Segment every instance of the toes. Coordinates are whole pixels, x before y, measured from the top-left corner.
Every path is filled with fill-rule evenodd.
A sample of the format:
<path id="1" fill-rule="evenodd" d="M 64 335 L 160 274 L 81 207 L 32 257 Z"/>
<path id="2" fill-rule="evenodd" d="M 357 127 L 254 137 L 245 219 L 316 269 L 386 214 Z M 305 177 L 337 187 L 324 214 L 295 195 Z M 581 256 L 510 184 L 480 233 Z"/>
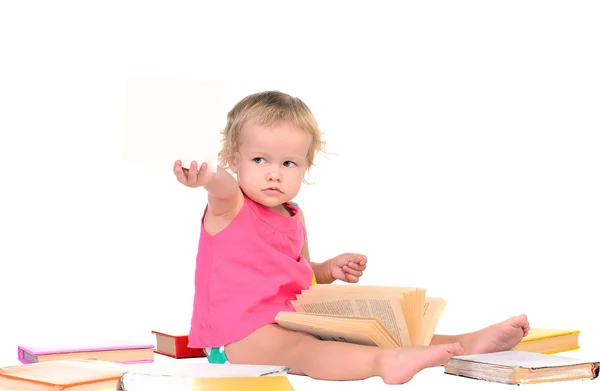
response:
<path id="1" fill-rule="evenodd" d="M 447 351 L 452 355 L 462 355 L 464 352 L 464 350 L 460 343 L 456 342 L 455 343 L 449 344 L 447 347 Z"/>

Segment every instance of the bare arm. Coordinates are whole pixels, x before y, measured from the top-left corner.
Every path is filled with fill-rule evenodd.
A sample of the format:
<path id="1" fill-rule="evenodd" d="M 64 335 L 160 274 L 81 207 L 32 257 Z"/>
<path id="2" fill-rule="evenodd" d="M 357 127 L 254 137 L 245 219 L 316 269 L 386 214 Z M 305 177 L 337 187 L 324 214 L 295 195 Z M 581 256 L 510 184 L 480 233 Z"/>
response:
<path id="1" fill-rule="evenodd" d="M 332 283 L 335 279 L 331 275 L 330 269 L 327 261 L 322 263 L 311 262 L 310 258 L 308 242 L 308 234 L 307 237 L 302 248 L 301 253 L 304 258 L 309 262 L 313 270 L 316 279 L 318 284 L 328 284 Z M 302 224 L 306 227 L 304 216 L 301 210 L 299 208 L 299 216 Z"/>
<path id="2" fill-rule="evenodd" d="M 212 179 L 204 186 L 208 193 L 208 201 L 210 212 L 214 215 L 225 215 L 234 211 L 235 211 L 242 201 L 243 200 L 243 196 L 236 180 L 231 174 L 218 165 L 216 174 L 214 174 Z"/>
<path id="3" fill-rule="evenodd" d="M 181 161 L 176 161 L 174 167 L 174 172 L 179 182 L 189 187 L 204 187 L 208 194 L 209 212 L 214 215 L 224 215 L 237 211 L 238 207 L 243 200 L 243 196 L 235 178 L 223 168 L 218 165 L 216 173 L 207 171 L 207 166 L 204 162 L 198 171 L 196 162 L 192 162 L 189 169 L 182 168 Z"/>

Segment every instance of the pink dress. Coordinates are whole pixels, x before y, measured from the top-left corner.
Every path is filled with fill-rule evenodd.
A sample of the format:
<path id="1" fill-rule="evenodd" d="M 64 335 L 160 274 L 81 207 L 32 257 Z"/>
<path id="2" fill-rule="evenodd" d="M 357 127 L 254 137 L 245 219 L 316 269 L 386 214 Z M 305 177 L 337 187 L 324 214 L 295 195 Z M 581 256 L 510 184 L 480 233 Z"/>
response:
<path id="1" fill-rule="evenodd" d="M 300 220 L 297 206 L 291 203 L 287 205 L 293 212 L 293 216 L 283 216 L 259 204 L 244 195 L 244 204 L 238 214 L 226 228 L 214 235 L 210 235 L 204 228 L 204 213 L 196 262 L 194 303 L 189 340 L 189 347 L 202 348 L 220 347 L 244 338 L 262 326 L 274 323 L 274 318 L 279 311 L 295 311 L 290 303 L 302 289 L 308 289 L 313 281 L 313 270 L 301 253 L 306 236 L 305 228 Z"/>

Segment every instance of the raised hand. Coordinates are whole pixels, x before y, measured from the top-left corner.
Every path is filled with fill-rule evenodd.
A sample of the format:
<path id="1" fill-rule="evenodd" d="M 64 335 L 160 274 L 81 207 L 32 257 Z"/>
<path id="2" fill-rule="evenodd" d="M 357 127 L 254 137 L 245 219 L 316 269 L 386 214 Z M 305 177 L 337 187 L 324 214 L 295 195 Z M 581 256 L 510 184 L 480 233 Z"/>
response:
<path id="1" fill-rule="evenodd" d="M 192 161 L 189 169 L 182 167 L 182 162 L 178 160 L 174 163 L 173 171 L 178 181 L 186 186 L 193 188 L 205 186 L 215 177 L 216 173 L 214 172 L 208 172 L 207 163 L 202 163 L 198 170 L 198 165 L 196 161 Z"/>
<path id="2" fill-rule="evenodd" d="M 334 279 L 352 283 L 357 283 L 362 275 L 364 270 L 366 269 L 367 257 L 361 254 L 345 253 L 329 260 L 329 271 Z"/>

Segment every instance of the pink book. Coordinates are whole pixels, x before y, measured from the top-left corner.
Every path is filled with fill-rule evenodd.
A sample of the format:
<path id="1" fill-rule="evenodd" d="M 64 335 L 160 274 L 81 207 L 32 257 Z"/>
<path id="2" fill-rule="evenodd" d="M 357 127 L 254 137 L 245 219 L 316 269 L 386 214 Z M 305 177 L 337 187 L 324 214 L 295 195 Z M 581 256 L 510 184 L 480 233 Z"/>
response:
<path id="1" fill-rule="evenodd" d="M 134 343 L 130 341 L 112 341 L 108 342 L 84 344 L 66 343 L 50 345 L 18 346 L 18 358 L 20 362 L 24 364 L 63 359 L 80 359 L 85 358 L 116 362 L 124 364 L 154 362 L 154 345 Z"/>

